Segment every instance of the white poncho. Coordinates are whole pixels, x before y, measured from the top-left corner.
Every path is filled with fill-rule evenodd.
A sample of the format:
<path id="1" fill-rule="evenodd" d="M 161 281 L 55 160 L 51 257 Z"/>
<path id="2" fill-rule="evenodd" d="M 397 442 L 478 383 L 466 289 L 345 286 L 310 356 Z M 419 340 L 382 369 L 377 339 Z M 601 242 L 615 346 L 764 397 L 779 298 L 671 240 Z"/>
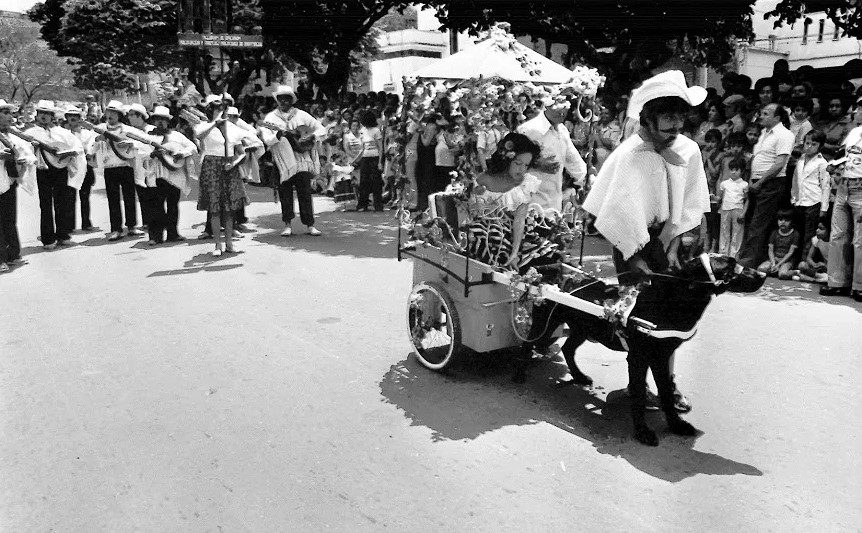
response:
<path id="1" fill-rule="evenodd" d="M 665 223 L 659 238 L 666 249 L 673 238 L 700 225 L 703 214 L 710 210 L 708 187 L 699 147 L 695 142 L 680 135 L 671 146 L 660 155 L 637 134 L 625 140 L 605 161 L 583 205 L 584 209 L 596 216 L 595 227 L 628 259 L 650 241 L 649 228 L 661 223 Z"/>

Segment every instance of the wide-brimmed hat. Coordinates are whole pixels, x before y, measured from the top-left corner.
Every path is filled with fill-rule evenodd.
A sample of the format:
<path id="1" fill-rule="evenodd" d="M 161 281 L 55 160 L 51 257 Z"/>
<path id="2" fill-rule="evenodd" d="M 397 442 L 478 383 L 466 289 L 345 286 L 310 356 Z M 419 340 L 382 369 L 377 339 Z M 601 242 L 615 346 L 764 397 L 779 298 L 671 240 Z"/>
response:
<path id="1" fill-rule="evenodd" d="M 689 87 L 682 72 L 678 70 L 669 70 L 645 80 L 642 85 L 633 91 L 626 116 L 638 117 L 644 105 L 648 102 L 659 98 L 672 96 L 680 98 L 691 106 L 696 106 L 700 104 L 706 99 L 707 91 L 703 87 L 697 86 Z"/>
<path id="2" fill-rule="evenodd" d="M 8 109 L 13 110 L 17 108 L 18 107 L 16 104 L 12 103 L 7 103 L 4 99 L 0 99 L 0 109 Z"/>
<path id="3" fill-rule="evenodd" d="M 227 108 L 226 113 L 227 116 L 239 116 L 240 114 L 237 108 L 232 106 L 231 106 Z"/>
<path id="4" fill-rule="evenodd" d="M 105 111 L 113 111 L 125 116 L 126 110 L 126 106 L 117 100 L 112 100 L 108 102 L 105 108 Z"/>
<path id="5" fill-rule="evenodd" d="M 204 107 L 209 107 L 210 105 L 223 103 L 222 95 L 211 94 L 206 96 L 203 102 Z"/>
<path id="6" fill-rule="evenodd" d="M 83 110 L 82 110 L 76 106 L 71 106 L 64 111 L 64 115 L 66 116 L 71 115 L 83 116 Z"/>
<path id="7" fill-rule="evenodd" d="M 733 94 L 727 97 L 721 102 L 725 105 L 733 105 L 744 101 L 745 97 L 739 94 Z"/>
<path id="8" fill-rule="evenodd" d="M 272 95 L 276 99 L 280 96 L 290 96 L 296 102 L 296 95 L 294 89 L 288 85 L 279 85 L 273 90 Z"/>
<path id="9" fill-rule="evenodd" d="M 145 107 L 141 104 L 137 103 L 129 104 L 126 109 L 126 113 L 133 112 L 137 113 L 142 116 L 145 120 L 149 118 L 149 115 Z"/>
<path id="10" fill-rule="evenodd" d="M 52 100 L 39 100 L 35 107 L 35 112 L 42 112 L 54 114 L 57 110 Z"/>
<path id="11" fill-rule="evenodd" d="M 150 114 L 150 117 L 155 118 L 164 118 L 170 120 L 174 117 L 170 113 L 169 109 L 165 106 L 156 106 Z"/>

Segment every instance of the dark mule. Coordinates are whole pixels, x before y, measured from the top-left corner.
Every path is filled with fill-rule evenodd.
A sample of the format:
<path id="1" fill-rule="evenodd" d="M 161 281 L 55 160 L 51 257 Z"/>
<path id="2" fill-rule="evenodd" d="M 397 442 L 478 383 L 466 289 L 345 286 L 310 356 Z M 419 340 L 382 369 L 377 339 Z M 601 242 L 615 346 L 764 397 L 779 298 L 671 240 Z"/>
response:
<path id="1" fill-rule="evenodd" d="M 734 292 L 754 292 L 763 285 L 765 277 L 762 273 L 738 264 L 735 259 L 724 255 L 704 254 L 685 263 L 679 271 L 655 274 L 641 279 L 638 283 L 640 291 L 630 315 L 649 322 L 656 326 L 654 330 L 648 330 L 635 326 L 630 320 L 620 331 L 606 319 L 561 306 L 554 311 L 555 322 L 565 322 L 570 330 L 568 338 L 561 348 L 574 383 L 591 384 L 592 380 L 580 371 L 575 361 L 575 350 L 587 340 L 600 343 L 614 351 L 628 351 L 629 390 L 635 438 L 642 443 L 655 446 L 659 443 L 656 434 L 645 422 L 646 381 L 647 370 L 651 370 L 657 387 L 662 409 L 670 430 L 679 435 L 692 436 L 696 434 L 695 428 L 680 418 L 674 406 L 674 382 L 669 370 L 669 359 L 681 344 L 694 336 L 697 325 L 713 296 L 728 290 Z M 620 287 L 597 282 L 591 282 L 580 286 L 564 287 L 566 291 L 583 299 L 600 303 L 609 298 L 616 299 Z M 545 327 L 543 322 L 533 327 Z"/>

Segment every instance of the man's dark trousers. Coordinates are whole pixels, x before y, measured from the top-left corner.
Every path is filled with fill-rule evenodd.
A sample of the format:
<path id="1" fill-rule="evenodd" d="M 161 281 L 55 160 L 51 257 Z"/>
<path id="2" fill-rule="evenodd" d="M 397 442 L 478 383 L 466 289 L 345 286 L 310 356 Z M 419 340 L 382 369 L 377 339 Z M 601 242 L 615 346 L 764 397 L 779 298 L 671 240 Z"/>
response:
<path id="1" fill-rule="evenodd" d="M 748 199 L 749 205 L 746 218 L 746 227 L 741 247 L 738 256 L 738 261 L 745 266 L 756 269 L 767 257 L 767 247 L 769 236 L 777 224 L 776 218 L 783 187 L 783 178 L 772 177 L 766 179 L 759 191 L 749 193 Z"/>
<path id="2" fill-rule="evenodd" d="M 282 219 L 285 224 L 289 224 L 295 216 L 294 209 L 293 190 L 295 189 L 298 200 L 300 217 L 302 223 L 307 226 L 314 226 L 314 221 L 313 202 L 312 198 L 310 181 L 315 176 L 310 172 L 302 171 L 297 173 L 287 180 L 280 183 L 279 188 L 279 194 L 282 212 Z"/>
<path id="3" fill-rule="evenodd" d="M 74 205 L 75 189 L 68 186 L 68 171 L 64 168 L 51 168 L 49 169 L 37 169 L 37 179 L 40 210 L 40 229 L 42 244 L 47 245 L 53 244 L 59 240 L 69 240 L 74 227 L 75 219 Z"/>
<path id="4" fill-rule="evenodd" d="M 91 190 L 95 182 L 95 178 L 93 168 L 88 165 L 84 180 L 81 187 L 78 192 L 80 201 L 81 223 L 81 229 L 92 227 L 92 223 L 90 217 L 90 198 Z"/>
<path id="5" fill-rule="evenodd" d="M 0 263 L 6 263 L 20 258 L 20 243 L 16 224 L 17 222 L 17 182 L 13 182 L 9 190 L 4 193 L 0 194 Z"/>
<path id="6" fill-rule="evenodd" d="M 105 168 L 104 175 L 109 211 L 111 232 L 118 232 L 122 230 L 123 224 L 123 211 L 120 204 L 121 190 L 125 217 L 125 224 L 127 228 L 132 229 L 137 225 L 136 196 L 133 168 L 128 167 Z"/>
<path id="7" fill-rule="evenodd" d="M 156 184 L 157 188 L 151 188 L 153 201 L 150 208 L 152 217 L 151 222 L 148 226 L 150 240 L 161 241 L 163 237 L 162 234 L 166 229 L 168 241 L 174 239 L 179 235 L 177 230 L 179 213 L 178 206 L 181 194 L 181 190 L 172 185 L 164 179 L 158 178 Z"/>

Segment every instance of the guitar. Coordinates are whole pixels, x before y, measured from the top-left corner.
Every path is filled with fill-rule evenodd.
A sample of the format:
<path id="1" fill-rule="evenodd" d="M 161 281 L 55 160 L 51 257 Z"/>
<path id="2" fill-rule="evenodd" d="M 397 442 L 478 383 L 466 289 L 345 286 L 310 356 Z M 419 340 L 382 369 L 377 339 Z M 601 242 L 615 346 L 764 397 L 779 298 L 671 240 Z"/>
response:
<path id="1" fill-rule="evenodd" d="M 290 130 L 269 122 L 261 121 L 257 125 L 277 132 L 284 133 L 289 136 L 289 141 L 294 150 L 301 153 L 306 153 L 311 151 L 314 147 L 316 142 L 316 138 L 314 134 L 314 129 L 309 126 L 304 125 L 298 126 L 295 130 Z"/>
<path id="2" fill-rule="evenodd" d="M 49 166 L 56 168 L 66 168 L 69 164 L 76 151 L 65 143 L 61 142 L 56 142 L 50 143 L 39 140 L 15 128 L 10 127 L 9 132 L 26 141 L 31 143 L 37 147 L 42 154 L 45 161 Z"/>
<path id="3" fill-rule="evenodd" d="M 121 134 L 111 132 L 105 127 L 95 125 L 83 119 L 81 122 L 82 127 L 92 130 L 116 141 L 128 143 L 130 139 L 152 147 L 162 152 L 159 158 L 170 170 L 179 170 L 184 164 L 185 157 L 178 154 L 168 147 L 156 140 L 156 138 L 147 134 L 140 134 L 130 131 L 125 131 Z"/>

